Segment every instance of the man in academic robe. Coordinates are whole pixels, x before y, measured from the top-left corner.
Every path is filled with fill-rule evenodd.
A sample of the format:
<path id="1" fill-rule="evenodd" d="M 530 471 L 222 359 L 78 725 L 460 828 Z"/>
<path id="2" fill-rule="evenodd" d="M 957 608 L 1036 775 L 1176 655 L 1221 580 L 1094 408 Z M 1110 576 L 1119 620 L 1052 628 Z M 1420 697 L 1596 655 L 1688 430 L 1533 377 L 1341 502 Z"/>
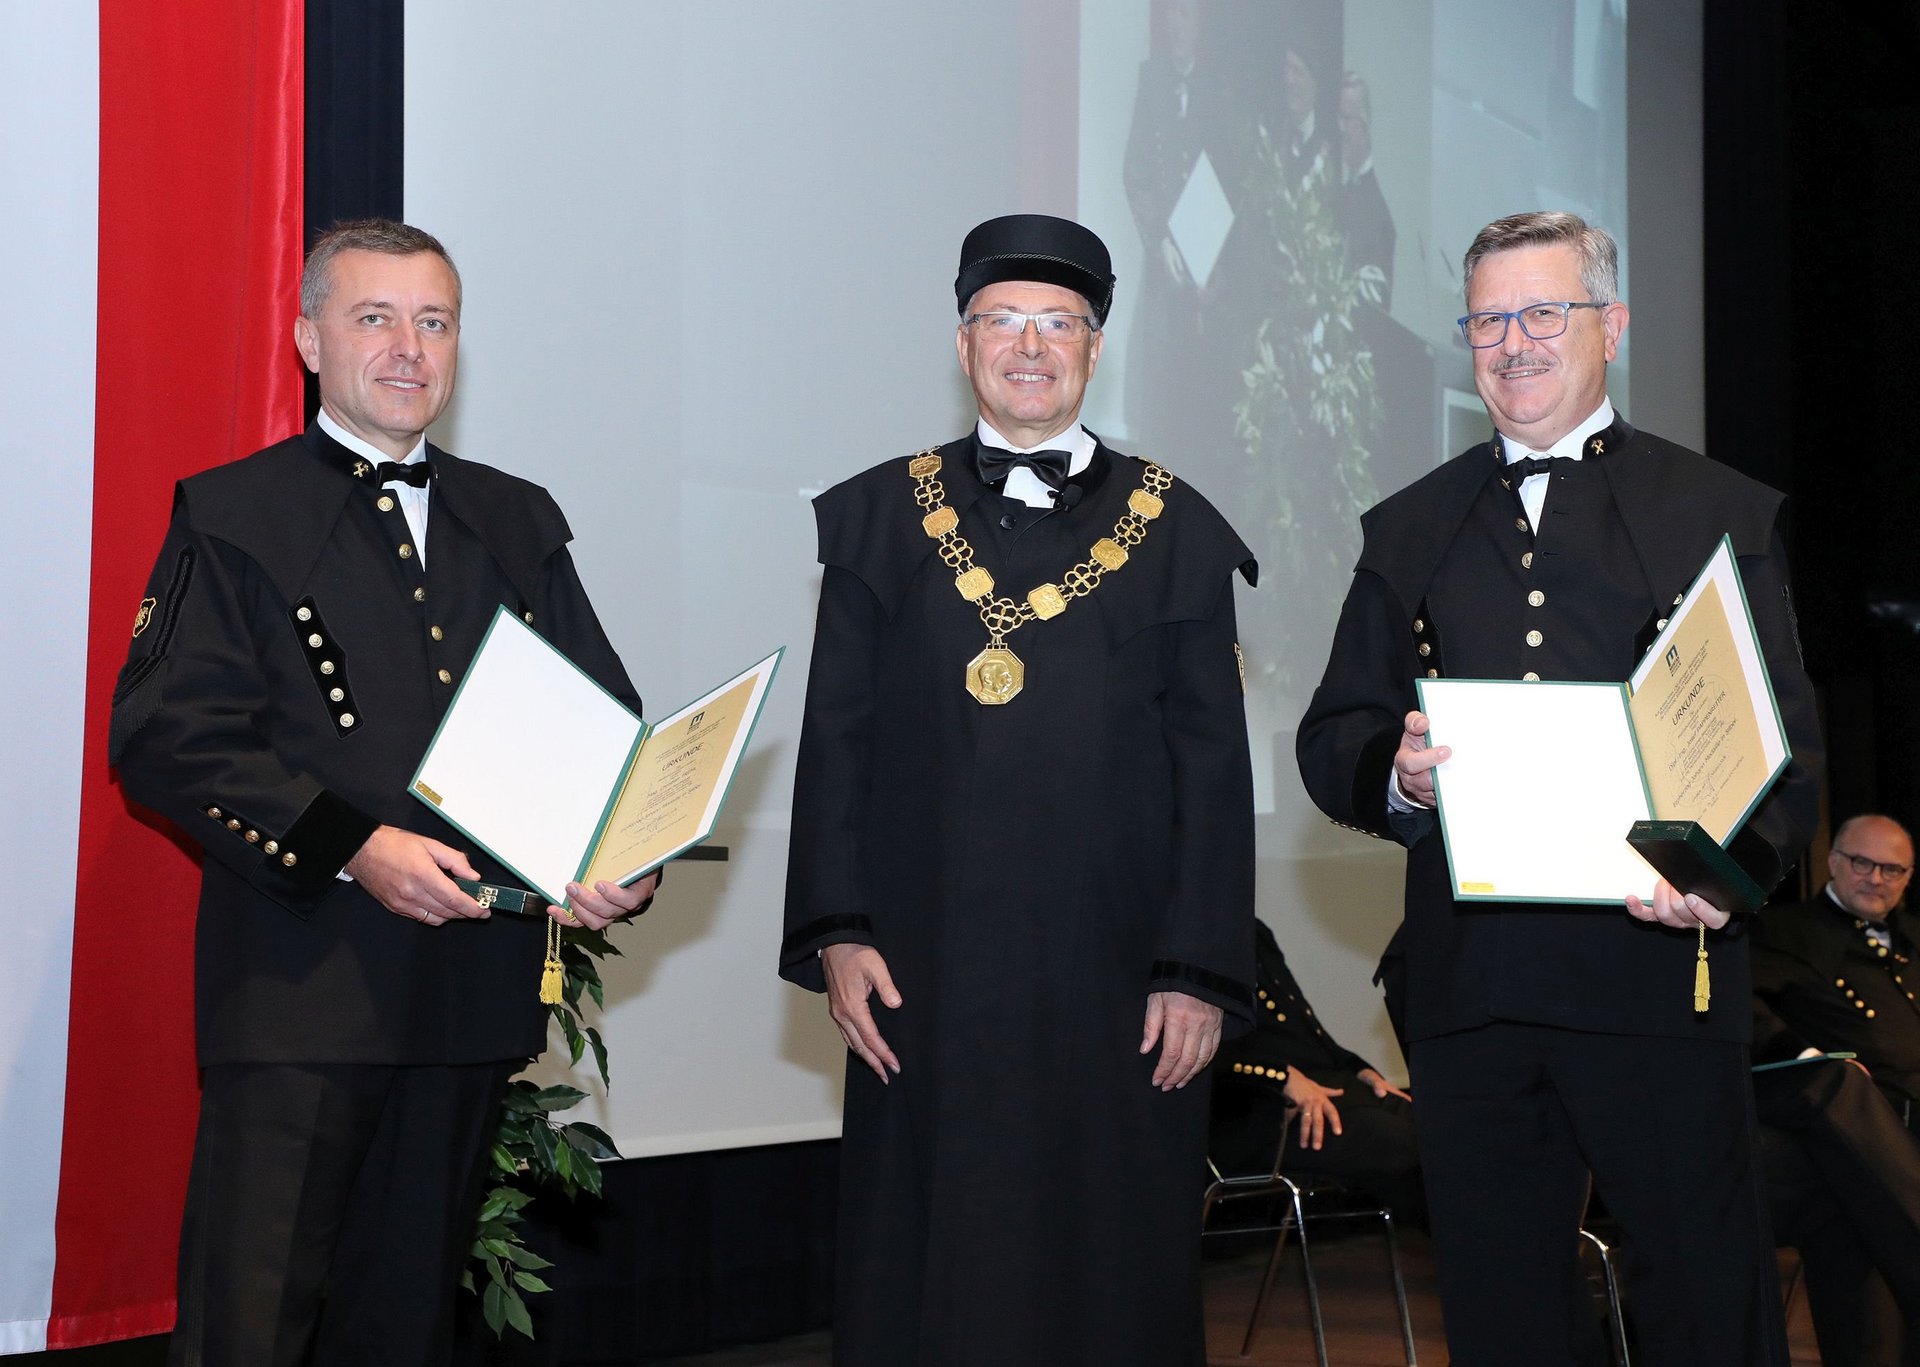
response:
<path id="1" fill-rule="evenodd" d="M 1253 815 L 1231 578 L 1256 571 L 1245 544 L 1175 469 L 1118 454 L 1077 423 L 1113 294 L 1108 251 L 1084 226 L 1037 214 L 984 222 L 961 248 L 956 349 L 979 409 L 968 436 L 875 466 L 817 498 L 822 596 L 796 774 L 782 975 L 827 996 L 847 1048 L 834 1360 L 843 1367 L 1197 1367 L 1205 1360 L 1198 1277 L 1198 1223 L 1208 1115 L 1206 1067 L 1224 1033 L 1246 1028 L 1253 1009 Z"/>
<path id="2" fill-rule="evenodd" d="M 1590 1182 L 1623 1229 L 1641 1361 L 1705 1367 L 1786 1363 L 1779 1294 L 1752 1147 L 1747 939 L 1725 910 L 1661 881 L 1617 908 L 1455 900 L 1435 811 L 1434 767 L 1452 757 L 1415 706 L 1415 677 L 1622 681 L 1723 536 L 1730 537 L 1794 758 L 1729 847 L 1761 888 L 1775 886 L 1814 828 L 1820 743 L 1811 695 L 1794 639 L 1778 493 L 1633 426 L 1607 400 L 1606 373 L 1627 323 L 1612 238 L 1568 213 L 1525 213 L 1485 227 L 1466 253 L 1464 335 L 1496 434 L 1365 514 L 1365 541 L 1323 678 L 1298 732 L 1300 770 L 1316 803 L 1335 820 L 1408 847 L 1404 921 L 1397 937 L 1417 1126 L 1453 1359 L 1480 1367 L 1543 1367 L 1572 1361 L 1587 1337 L 1565 1292 Z M 1512 795 L 1512 840 L 1559 819 L 1552 789 Z M 1539 735 L 1573 788 L 1582 783 L 1581 736 Z M 1703 930 L 1712 970 L 1711 1004 L 1695 1009 L 1696 944 Z"/>
<path id="3" fill-rule="evenodd" d="M 655 880 L 569 888 L 570 909 L 547 908 L 408 791 L 411 777 L 495 613 L 510 609 L 637 712 L 640 701 L 589 605 L 566 548 L 572 533 L 543 488 L 431 447 L 423 436 L 454 390 L 462 302 L 459 277 L 440 242 L 410 225 L 367 219 L 325 233 L 308 257 L 293 341 L 319 380 L 321 414 L 302 435 L 182 481 L 115 693 L 110 752 L 129 797 L 172 820 L 206 854 L 196 930 L 195 1013 L 203 1092 L 180 1250 L 179 1311 L 169 1362 L 194 1367 L 414 1367 L 451 1361 L 454 1297 L 508 1077 L 544 1046 L 547 1012 L 538 1000 L 548 919 L 600 928 L 643 907 Z"/>

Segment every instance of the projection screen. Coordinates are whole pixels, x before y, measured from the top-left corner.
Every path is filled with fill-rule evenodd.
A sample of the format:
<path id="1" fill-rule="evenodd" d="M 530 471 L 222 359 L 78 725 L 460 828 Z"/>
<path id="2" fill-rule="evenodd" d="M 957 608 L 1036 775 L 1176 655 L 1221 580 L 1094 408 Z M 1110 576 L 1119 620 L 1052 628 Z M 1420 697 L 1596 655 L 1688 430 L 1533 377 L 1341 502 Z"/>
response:
<path id="1" fill-rule="evenodd" d="M 1334 1035 L 1393 1074 L 1405 1075 L 1369 977 L 1400 912 L 1400 851 L 1335 829 L 1310 806 L 1292 766 L 1293 730 L 1319 672 L 1357 546 L 1356 513 L 1488 432 L 1456 331 L 1459 256 L 1480 223 L 1520 208 L 1573 208 L 1622 235 L 1626 299 L 1649 287 L 1612 377 L 1613 401 L 1640 424 L 1700 444 L 1698 7 L 1613 0 L 1198 0 L 976 0 L 961 6 L 874 0 L 732 0 L 713 4 L 408 0 L 405 211 L 448 243 L 466 279 L 460 388 L 436 441 L 547 484 L 571 516 L 581 574 L 650 708 L 667 710 L 782 644 L 790 651 L 720 828 L 725 861 L 674 864 L 653 912 L 619 934 L 605 1017 L 614 1086 L 582 1105 L 631 1157 L 836 1135 L 844 1051 L 820 1000 L 776 979 L 793 761 L 818 581 L 809 497 L 863 467 L 966 431 L 972 406 L 951 350 L 957 244 L 972 223 L 1008 211 L 1077 216 L 1112 247 L 1120 287 L 1084 421 L 1119 449 L 1159 458 L 1227 511 L 1262 562 L 1261 587 L 1239 592 L 1259 826 L 1259 907 Z"/>

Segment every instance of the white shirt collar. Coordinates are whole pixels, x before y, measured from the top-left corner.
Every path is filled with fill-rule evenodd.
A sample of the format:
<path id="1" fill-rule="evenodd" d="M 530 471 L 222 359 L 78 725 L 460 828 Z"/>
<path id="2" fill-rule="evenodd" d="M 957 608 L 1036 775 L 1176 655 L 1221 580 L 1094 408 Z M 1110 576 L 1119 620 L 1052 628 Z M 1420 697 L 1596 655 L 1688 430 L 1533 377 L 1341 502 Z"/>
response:
<path id="1" fill-rule="evenodd" d="M 1037 446 L 1019 447 L 1008 441 L 982 417 L 977 420 L 976 433 L 981 444 L 1021 454 L 1037 450 L 1065 450 L 1070 454 L 1069 476 L 1081 474 L 1091 463 L 1096 445 L 1094 437 L 1083 426 L 1077 425 L 1056 435 Z M 1009 472 L 1000 490 L 1006 495 L 1035 508 L 1051 508 L 1054 503 L 1054 492 L 1033 471 L 1018 466 Z"/>
<path id="2" fill-rule="evenodd" d="M 347 431 L 322 407 L 318 414 L 318 425 L 332 438 L 348 449 L 378 464 L 390 462 L 393 458 L 359 437 Z M 423 433 L 401 464 L 413 464 L 424 458 L 426 439 Z"/>
<path id="3" fill-rule="evenodd" d="M 1601 404 L 1585 421 L 1577 425 L 1545 451 L 1534 451 L 1523 443 L 1502 433 L 1502 447 L 1506 462 L 1511 463 L 1532 454 L 1577 460 L 1583 459 L 1586 438 L 1611 426 L 1615 418 L 1615 413 L 1608 398 L 1603 397 Z"/>

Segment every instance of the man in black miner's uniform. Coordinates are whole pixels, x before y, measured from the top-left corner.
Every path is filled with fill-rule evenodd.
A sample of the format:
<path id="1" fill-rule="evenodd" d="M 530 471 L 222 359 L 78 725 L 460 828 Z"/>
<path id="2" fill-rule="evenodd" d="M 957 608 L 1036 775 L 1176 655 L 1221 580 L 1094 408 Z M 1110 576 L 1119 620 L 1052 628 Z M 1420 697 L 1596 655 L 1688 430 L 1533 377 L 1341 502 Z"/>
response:
<path id="1" fill-rule="evenodd" d="M 1337 820 L 1407 845 L 1406 914 L 1394 951 L 1405 972 L 1406 1022 L 1421 1155 L 1453 1360 L 1479 1367 L 1546 1367 L 1570 1361 L 1587 1334 L 1566 1294 L 1590 1177 L 1624 1230 L 1640 1352 L 1645 1363 L 1743 1367 L 1787 1361 L 1777 1282 L 1753 1158 L 1746 937 L 1722 910 L 1664 884 L 1620 909 L 1455 902 L 1433 810 L 1433 768 L 1451 753 L 1427 743 L 1428 720 L 1415 709 L 1415 676 L 1617 681 L 1624 677 L 1723 534 L 1730 536 L 1795 758 L 1731 847 L 1762 887 L 1774 886 L 1814 826 L 1820 745 L 1810 689 L 1794 641 L 1777 492 L 1629 425 L 1608 403 L 1605 374 L 1627 323 L 1611 237 L 1570 214 L 1533 212 L 1483 228 L 1465 256 L 1465 336 L 1496 435 L 1366 513 L 1364 544 L 1323 679 L 1298 732 L 1300 769 L 1316 804 Z M 1514 794 L 1512 839 L 1557 816 L 1552 791 Z M 1712 959 L 1712 1006 L 1693 1011 L 1694 944 L 1703 925 Z M 1564 756 L 1565 783 L 1581 783 L 1581 737 L 1541 735 L 1539 746 Z"/>
<path id="2" fill-rule="evenodd" d="M 1224 1173 L 1244 1174 L 1271 1169 L 1289 1107 L 1297 1111 L 1295 1125 L 1289 1132 L 1281 1170 L 1291 1175 L 1326 1175 L 1347 1181 L 1388 1204 L 1400 1220 L 1424 1224 L 1425 1217 L 1410 1095 L 1392 1084 L 1368 1061 L 1335 1041 L 1315 1013 L 1267 924 L 1257 923 L 1256 1021 L 1254 1031 L 1222 1046 L 1217 1060 L 1210 1156 Z"/>
<path id="3" fill-rule="evenodd" d="M 453 879 L 505 881 L 506 874 L 406 792 L 411 776 L 497 608 L 507 606 L 635 710 L 640 701 L 592 612 L 566 549 L 571 532 L 544 489 L 428 446 L 423 434 L 453 393 L 461 312 L 460 280 L 440 243 L 414 227 L 370 219 L 325 234 L 309 254 L 293 339 L 318 379 L 323 411 L 305 434 L 182 482 L 115 695 L 110 751 L 129 795 L 175 822 L 206 851 L 196 934 L 196 1028 L 203 1094 L 183 1232 L 174 1364 L 416 1366 L 450 1360 L 453 1298 L 503 1089 L 514 1069 L 544 1046 L 546 1013 L 538 1000 L 546 916 L 599 928 L 643 908 L 654 881 L 569 889 L 572 910 L 494 917 Z"/>
<path id="4" fill-rule="evenodd" d="M 969 436 L 861 473 L 818 498 L 822 597 L 796 775 L 782 975 L 822 991 L 848 1045 L 834 1356 L 841 1367 L 1197 1367 L 1204 1360 L 1196 1225 L 1208 1112 L 1204 1070 L 1224 1030 L 1245 1029 L 1253 1002 L 1251 782 L 1235 636 L 1232 575 L 1254 571 L 1250 553 L 1214 509 L 1166 467 L 1115 453 L 1076 423 L 1113 294 L 1108 252 L 1089 230 L 1062 219 L 1020 214 L 976 227 L 961 248 L 956 346 L 980 413 Z"/>

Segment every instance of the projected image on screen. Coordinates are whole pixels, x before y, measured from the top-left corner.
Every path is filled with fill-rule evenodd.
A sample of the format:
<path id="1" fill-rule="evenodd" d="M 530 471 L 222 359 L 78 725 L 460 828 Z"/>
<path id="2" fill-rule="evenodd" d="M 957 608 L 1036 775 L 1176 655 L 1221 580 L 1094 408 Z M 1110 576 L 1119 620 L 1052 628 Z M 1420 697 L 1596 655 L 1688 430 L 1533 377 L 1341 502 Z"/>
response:
<path id="1" fill-rule="evenodd" d="M 1454 321 L 1460 311 L 1458 260 L 1475 230 L 1501 214 L 1538 207 L 1569 208 L 1603 224 L 1625 225 L 1625 4 L 1599 0 L 1490 11 L 1467 0 L 1138 0 L 1132 4 L 1082 4 L 1080 213 L 1113 232 L 1118 273 L 1131 304 L 1111 336 L 1088 422 L 1128 450 L 1159 457 L 1222 502 L 1260 557 L 1266 586 L 1241 604 L 1262 807 L 1274 806 L 1275 764 L 1290 768 L 1290 730 L 1315 682 L 1359 544 L 1358 513 L 1489 432 Z M 1624 406 L 1624 359 L 1614 375 L 1614 398 Z"/>

